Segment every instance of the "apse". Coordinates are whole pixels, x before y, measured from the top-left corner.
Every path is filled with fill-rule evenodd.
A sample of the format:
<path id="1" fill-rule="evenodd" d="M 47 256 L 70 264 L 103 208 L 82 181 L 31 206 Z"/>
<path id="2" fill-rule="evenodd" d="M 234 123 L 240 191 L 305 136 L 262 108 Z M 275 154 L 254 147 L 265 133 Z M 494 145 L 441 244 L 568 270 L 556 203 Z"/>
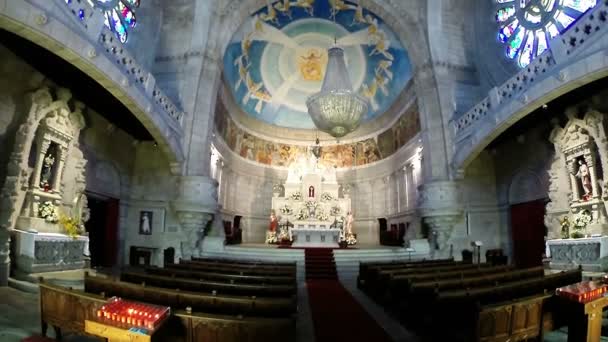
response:
<path id="1" fill-rule="evenodd" d="M 393 30 L 377 15 L 360 4 L 345 2 L 339 6 L 330 1 L 298 1 L 286 6 L 281 2 L 270 4 L 251 14 L 234 34 L 225 51 L 223 62 L 224 78 L 235 102 L 246 115 L 262 122 L 281 127 L 303 129 L 315 129 L 314 125 L 307 112 L 306 103 L 307 98 L 321 89 L 327 62 L 327 49 L 335 43 L 344 49 L 347 67 L 354 90 L 369 101 L 369 110 L 364 116 L 363 121 L 371 121 L 386 112 L 401 93 L 411 77 L 411 65 L 407 52 Z"/>

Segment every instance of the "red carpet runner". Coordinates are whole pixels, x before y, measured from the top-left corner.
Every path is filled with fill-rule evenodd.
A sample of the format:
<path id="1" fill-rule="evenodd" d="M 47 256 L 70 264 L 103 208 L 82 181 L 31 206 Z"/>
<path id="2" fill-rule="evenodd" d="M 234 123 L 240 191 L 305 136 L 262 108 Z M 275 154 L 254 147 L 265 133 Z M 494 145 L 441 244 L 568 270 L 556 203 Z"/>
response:
<path id="1" fill-rule="evenodd" d="M 309 300 L 315 333 L 316 342 L 354 341 L 369 341 L 379 342 L 392 340 L 389 336 L 339 282 L 332 249 L 305 249 L 305 255 L 306 277 Z"/>

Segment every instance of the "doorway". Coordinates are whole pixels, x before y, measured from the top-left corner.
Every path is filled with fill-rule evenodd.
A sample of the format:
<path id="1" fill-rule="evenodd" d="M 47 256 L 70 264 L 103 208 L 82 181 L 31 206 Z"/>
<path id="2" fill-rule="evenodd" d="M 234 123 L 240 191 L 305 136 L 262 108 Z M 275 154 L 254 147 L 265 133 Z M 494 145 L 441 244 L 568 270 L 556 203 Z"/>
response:
<path id="1" fill-rule="evenodd" d="M 85 223 L 85 228 L 89 235 L 89 248 L 91 259 L 91 267 L 112 267 L 116 265 L 118 249 L 118 228 L 119 206 L 119 200 L 114 198 L 104 197 L 87 193 L 88 206 L 90 211 L 90 219 Z"/>
<path id="2" fill-rule="evenodd" d="M 542 257 L 545 247 L 544 238 L 546 229 L 544 224 L 545 204 L 545 199 L 516 204 L 511 206 L 511 230 L 513 245 L 513 255 L 514 263 L 519 267 L 530 267 L 542 265 Z"/>

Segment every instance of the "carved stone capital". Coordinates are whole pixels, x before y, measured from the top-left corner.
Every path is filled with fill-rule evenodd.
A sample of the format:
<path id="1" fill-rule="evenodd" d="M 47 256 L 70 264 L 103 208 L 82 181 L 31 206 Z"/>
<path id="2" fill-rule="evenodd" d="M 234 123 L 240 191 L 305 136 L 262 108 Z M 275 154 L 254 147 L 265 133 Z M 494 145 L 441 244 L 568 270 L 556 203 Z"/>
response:
<path id="1" fill-rule="evenodd" d="M 200 256 L 200 250 L 201 242 L 204 236 L 205 232 L 204 230 L 208 222 L 213 219 L 213 215 L 207 213 L 190 211 L 177 211 L 177 216 L 181 226 L 183 235 L 183 239 L 181 243 L 181 253 L 184 258 L 190 258 L 193 256 L 197 257 Z"/>
<path id="2" fill-rule="evenodd" d="M 217 212 L 217 182 L 210 177 L 200 176 L 180 176 L 177 181 L 177 194 L 174 201 L 172 203 L 173 208 L 178 212 L 182 211 L 189 212 L 197 212 L 213 214 Z"/>
<path id="3" fill-rule="evenodd" d="M 420 213 L 422 217 L 441 216 L 451 215 L 456 216 L 462 215 L 463 211 L 462 191 L 459 183 L 452 181 L 438 181 L 436 182 L 426 183 L 421 186 L 419 190 L 418 207 Z"/>

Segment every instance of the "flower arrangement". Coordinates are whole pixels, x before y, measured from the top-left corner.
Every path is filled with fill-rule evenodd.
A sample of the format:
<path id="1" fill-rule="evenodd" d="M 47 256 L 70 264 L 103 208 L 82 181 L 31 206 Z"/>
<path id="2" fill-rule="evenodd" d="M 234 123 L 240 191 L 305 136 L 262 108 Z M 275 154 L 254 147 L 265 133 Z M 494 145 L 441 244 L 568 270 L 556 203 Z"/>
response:
<path id="1" fill-rule="evenodd" d="M 304 198 L 303 197 L 301 192 L 295 192 L 291 194 L 290 198 L 295 201 L 300 201 Z"/>
<path id="2" fill-rule="evenodd" d="M 333 200 L 334 199 L 332 195 L 330 193 L 324 192 L 321 196 L 321 201 L 324 202 L 328 202 Z"/>
<path id="3" fill-rule="evenodd" d="M 320 209 L 317 209 L 315 213 L 316 215 L 316 219 L 320 221 L 327 221 L 329 220 L 329 216 L 326 214 L 324 210 Z"/>
<path id="4" fill-rule="evenodd" d="M 267 231 L 266 237 L 266 241 L 264 241 L 268 244 L 274 244 L 278 242 L 277 236 L 276 232 L 272 231 Z"/>
<path id="5" fill-rule="evenodd" d="M 341 208 L 338 206 L 333 206 L 330 210 L 330 215 L 333 216 L 339 216 L 341 213 Z"/>
<path id="6" fill-rule="evenodd" d="M 301 208 L 298 213 L 296 217 L 296 219 L 302 221 L 300 220 L 305 220 L 309 218 L 308 213 L 308 212 L 305 208 Z"/>
<path id="7" fill-rule="evenodd" d="M 76 218 L 65 215 L 61 213 L 59 215 L 59 222 L 63 227 L 67 235 L 73 238 L 75 238 L 80 235 L 84 232 L 84 227 L 82 223 Z"/>
<path id="8" fill-rule="evenodd" d="M 357 241 L 355 234 L 354 234 L 350 233 L 352 234 L 347 234 L 345 241 L 346 241 L 348 245 L 354 245 L 358 242 Z"/>
<path id="9" fill-rule="evenodd" d="M 279 242 L 280 241 L 291 241 L 291 238 L 289 234 L 289 230 L 286 228 L 281 228 L 278 237 Z"/>
<path id="10" fill-rule="evenodd" d="M 584 210 L 579 213 L 575 215 L 571 221 L 574 231 L 571 235 L 572 238 L 579 238 L 584 237 L 585 234 L 583 232 L 586 228 L 588 224 L 590 224 L 592 220 L 592 216 L 588 210 Z M 571 226 L 569 222 L 568 227 Z M 563 224 L 562 227 L 563 230 Z"/>
<path id="11" fill-rule="evenodd" d="M 56 206 L 50 201 L 46 201 L 39 206 L 38 211 L 38 216 L 46 220 L 47 222 L 54 223 L 58 221 L 58 215 Z"/>
<path id="12" fill-rule="evenodd" d="M 309 200 L 305 202 L 305 207 L 310 209 L 311 208 L 315 208 L 315 210 L 318 206 L 318 203 L 314 201 Z"/>
<path id="13" fill-rule="evenodd" d="M 287 204 L 286 204 L 279 208 L 280 213 L 287 216 L 293 215 L 293 209 Z"/>

